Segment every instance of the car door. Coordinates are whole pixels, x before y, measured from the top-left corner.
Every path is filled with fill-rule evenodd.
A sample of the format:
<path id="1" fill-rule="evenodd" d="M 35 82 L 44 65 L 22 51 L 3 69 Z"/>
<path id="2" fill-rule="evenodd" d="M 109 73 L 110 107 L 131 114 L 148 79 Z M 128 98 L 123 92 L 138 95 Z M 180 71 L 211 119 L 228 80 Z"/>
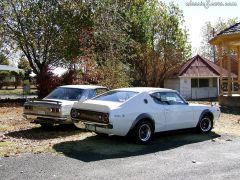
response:
<path id="1" fill-rule="evenodd" d="M 161 92 L 160 94 L 160 98 L 162 102 L 164 102 L 163 106 L 164 106 L 165 115 L 166 121 L 166 130 L 174 130 L 188 128 L 194 127 L 195 124 L 193 118 L 193 113 L 192 109 L 188 104 L 178 93 L 174 92 Z"/>
<path id="2" fill-rule="evenodd" d="M 151 105 L 152 112 L 151 115 L 155 122 L 155 132 L 167 131 L 166 130 L 166 124 L 165 111 L 164 104 L 167 102 L 162 102 L 160 98 L 160 92 L 154 92 L 149 95 L 151 96 L 153 101 Z"/>

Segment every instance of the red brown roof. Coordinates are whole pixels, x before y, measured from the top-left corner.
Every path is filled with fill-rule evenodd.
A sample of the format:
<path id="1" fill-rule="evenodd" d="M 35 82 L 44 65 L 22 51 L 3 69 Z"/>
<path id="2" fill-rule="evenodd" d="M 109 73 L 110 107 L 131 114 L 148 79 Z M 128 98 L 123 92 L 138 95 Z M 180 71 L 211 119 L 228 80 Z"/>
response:
<path id="1" fill-rule="evenodd" d="M 197 55 L 190 59 L 184 64 L 179 68 L 179 67 L 170 73 L 171 74 L 170 77 L 211 77 L 219 77 L 220 75 L 220 70 L 221 68 L 217 65 L 215 64 L 211 61 L 204 58 L 199 55 Z M 228 75 L 228 73 L 226 69 L 223 69 L 223 77 L 227 77 Z M 232 77 L 236 77 L 238 76 L 232 73 Z"/>

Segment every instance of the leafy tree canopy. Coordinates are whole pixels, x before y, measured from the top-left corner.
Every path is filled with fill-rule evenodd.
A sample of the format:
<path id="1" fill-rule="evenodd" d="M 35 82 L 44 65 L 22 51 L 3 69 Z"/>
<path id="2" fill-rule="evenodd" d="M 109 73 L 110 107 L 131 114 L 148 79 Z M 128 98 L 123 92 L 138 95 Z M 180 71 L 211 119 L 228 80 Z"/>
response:
<path id="1" fill-rule="evenodd" d="M 9 65 L 9 61 L 5 55 L 4 54 L 0 54 L 0 65 Z"/>
<path id="2" fill-rule="evenodd" d="M 31 68 L 29 64 L 29 62 L 24 58 L 22 57 L 19 59 L 18 68 L 25 70 L 25 71 L 30 70 L 31 70 Z"/>

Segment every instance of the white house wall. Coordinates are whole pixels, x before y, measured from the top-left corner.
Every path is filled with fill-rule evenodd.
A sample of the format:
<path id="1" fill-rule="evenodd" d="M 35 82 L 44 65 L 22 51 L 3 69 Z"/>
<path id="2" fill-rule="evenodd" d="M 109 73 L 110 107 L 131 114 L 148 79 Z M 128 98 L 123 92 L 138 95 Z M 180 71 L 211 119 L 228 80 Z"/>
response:
<path id="1" fill-rule="evenodd" d="M 166 79 L 164 82 L 164 87 L 167 88 L 177 90 L 179 93 L 180 91 L 180 82 L 179 78 L 174 78 L 176 79 Z"/>
<path id="2" fill-rule="evenodd" d="M 191 99 L 191 78 L 180 78 L 180 93 L 183 97 L 187 99 Z"/>
<path id="3" fill-rule="evenodd" d="M 192 88 L 192 99 L 197 99 L 208 98 L 217 97 L 218 93 L 218 91 L 216 87 L 203 87 L 201 88 Z"/>

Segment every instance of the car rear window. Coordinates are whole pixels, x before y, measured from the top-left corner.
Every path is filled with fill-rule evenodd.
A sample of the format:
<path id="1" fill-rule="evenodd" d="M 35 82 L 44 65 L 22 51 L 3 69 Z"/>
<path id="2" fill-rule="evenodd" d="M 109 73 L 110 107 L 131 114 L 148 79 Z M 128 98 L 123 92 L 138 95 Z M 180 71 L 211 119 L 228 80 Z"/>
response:
<path id="1" fill-rule="evenodd" d="M 97 100 L 109 101 L 118 102 L 124 102 L 128 100 L 130 98 L 136 95 L 137 93 L 138 95 L 138 92 L 128 91 L 110 91 L 108 92 L 103 94 L 92 99 Z"/>
<path id="2" fill-rule="evenodd" d="M 47 99 L 55 99 L 66 100 L 73 101 L 80 100 L 82 97 L 84 93 L 83 94 L 84 90 L 85 89 L 69 88 L 60 87 L 58 88 L 53 91 L 46 97 L 44 98 Z"/>

